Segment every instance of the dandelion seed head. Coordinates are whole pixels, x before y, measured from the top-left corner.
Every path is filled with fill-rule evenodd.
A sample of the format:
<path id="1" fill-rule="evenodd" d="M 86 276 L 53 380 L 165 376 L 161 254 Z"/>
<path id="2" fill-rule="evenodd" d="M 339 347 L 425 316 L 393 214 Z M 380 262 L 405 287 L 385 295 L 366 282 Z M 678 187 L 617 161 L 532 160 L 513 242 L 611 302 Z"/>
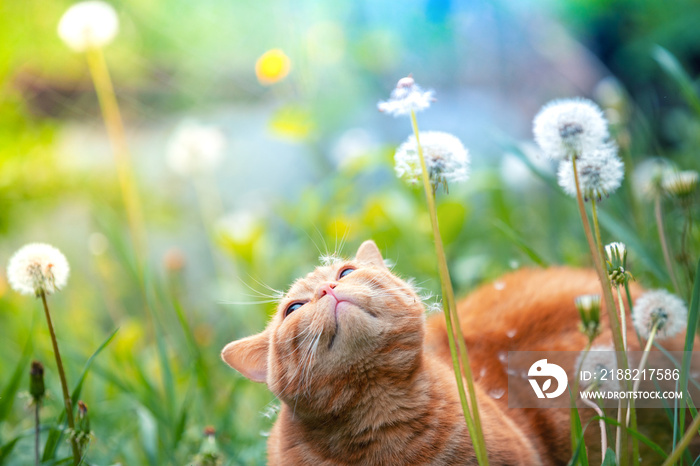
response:
<path id="1" fill-rule="evenodd" d="M 443 303 L 440 299 L 435 299 L 431 301 L 424 301 L 425 303 L 426 310 L 429 315 L 437 314 L 441 312 L 443 312 L 444 308 Z"/>
<path id="2" fill-rule="evenodd" d="M 270 420 L 274 420 L 278 415 L 281 409 L 281 405 L 276 403 L 269 403 L 261 413 L 263 417 Z"/>
<path id="3" fill-rule="evenodd" d="M 533 123 L 534 139 L 547 156 L 555 160 L 569 160 L 573 156 L 578 156 L 596 149 L 609 137 L 607 123 L 600 108 L 594 103 L 584 98 L 556 100 L 545 105 L 536 116 Z"/>
<path id="4" fill-rule="evenodd" d="M 595 198 L 600 200 L 603 196 L 607 196 L 619 188 L 624 177 L 624 165 L 617 155 L 617 147 L 613 144 L 605 144 L 581 157 L 576 160 L 578 174 L 581 191 L 585 200 Z M 565 192 L 573 197 L 576 197 L 576 188 L 572 165 L 571 161 L 562 161 L 559 166 L 558 177 L 558 182 Z"/>
<path id="5" fill-rule="evenodd" d="M 226 143 L 225 135 L 218 128 L 199 124 L 190 120 L 181 124 L 173 134 L 167 144 L 166 155 L 169 168 L 174 172 L 182 176 L 192 176 L 210 172 L 216 169 L 221 163 Z"/>
<path id="6" fill-rule="evenodd" d="M 469 158 L 468 151 L 457 137 L 447 133 L 435 131 L 421 132 L 420 139 L 426 166 L 431 183 L 435 190 L 442 184 L 446 191 L 449 183 L 463 181 L 468 178 Z M 411 135 L 407 140 L 398 147 L 395 154 L 395 170 L 398 177 L 407 179 L 411 184 L 419 181 L 421 177 L 421 168 L 415 136 Z"/>
<path id="7" fill-rule="evenodd" d="M 55 247 L 42 243 L 31 243 L 22 247 L 10 258 L 7 269 L 8 280 L 11 287 L 19 293 L 26 295 L 37 295 L 43 291 L 46 295 L 51 294 L 63 288 L 67 282 L 70 270 L 69 265 L 64 255 Z"/>
<path id="8" fill-rule="evenodd" d="M 698 172 L 690 170 L 685 171 L 671 172 L 666 172 L 662 180 L 662 186 L 665 192 L 672 196 L 681 199 L 689 198 L 695 191 L 697 187 L 699 178 Z"/>
<path id="9" fill-rule="evenodd" d="M 379 111 L 395 116 L 410 115 L 411 111 L 418 112 L 429 108 L 434 99 L 434 91 L 430 90 L 424 91 L 410 75 L 399 80 L 396 87 L 392 92 L 389 100 L 379 102 L 378 107 Z"/>
<path id="10" fill-rule="evenodd" d="M 220 235 L 236 243 L 247 243 L 256 239 L 263 229 L 263 218 L 260 213 L 252 210 L 243 209 L 235 211 L 224 216 L 216 221 L 215 230 Z"/>
<path id="11" fill-rule="evenodd" d="M 656 338 L 661 339 L 669 338 L 685 330 L 687 324 L 688 312 L 685 303 L 677 296 L 662 289 L 648 291 L 635 301 L 632 313 L 633 324 L 642 338 L 648 339 L 653 326 L 658 324 L 658 329 Z"/>
<path id="12" fill-rule="evenodd" d="M 104 47 L 114 39 L 119 29 L 119 21 L 115 9 L 108 3 L 97 0 L 90 0 L 77 3 L 68 8 L 61 18 L 58 25 L 58 35 L 70 48 L 77 52 L 82 52 L 92 48 Z"/>
<path id="13" fill-rule="evenodd" d="M 672 164 L 667 160 L 659 157 L 655 157 L 646 160 L 635 167 L 632 176 L 634 191 L 635 195 L 644 200 L 651 201 L 661 196 L 665 192 L 662 183 L 666 174 L 673 171 Z"/>

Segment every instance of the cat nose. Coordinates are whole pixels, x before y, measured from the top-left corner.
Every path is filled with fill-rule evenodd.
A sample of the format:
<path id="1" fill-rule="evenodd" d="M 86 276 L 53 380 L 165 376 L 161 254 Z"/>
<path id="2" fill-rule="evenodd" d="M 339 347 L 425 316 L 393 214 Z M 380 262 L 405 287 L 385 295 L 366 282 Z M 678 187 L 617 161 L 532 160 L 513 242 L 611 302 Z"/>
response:
<path id="1" fill-rule="evenodd" d="M 333 282 L 325 282 L 318 288 L 317 293 L 317 298 L 319 299 L 326 295 L 327 294 L 329 294 L 335 297 L 334 289 L 337 285 L 337 283 Z"/>

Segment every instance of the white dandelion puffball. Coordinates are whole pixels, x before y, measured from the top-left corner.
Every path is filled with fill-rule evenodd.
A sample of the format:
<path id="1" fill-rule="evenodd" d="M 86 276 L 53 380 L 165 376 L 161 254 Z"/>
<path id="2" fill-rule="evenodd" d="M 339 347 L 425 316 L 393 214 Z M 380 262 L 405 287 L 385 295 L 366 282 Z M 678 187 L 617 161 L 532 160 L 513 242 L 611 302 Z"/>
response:
<path id="1" fill-rule="evenodd" d="M 399 80 L 396 87 L 392 92 L 389 100 L 385 101 L 379 102 L 377 106 L 380 111 L 395 116 L 410 115 L 411 111 L 417 112 L 429 108 L 434 98 L 434 91 L 431 90 L 425 91 L 418 85 L 417 85 L 412 77 L 408 76 Z"/>
<path id="2" fill-rule="evenodd" d="M 662 182 L 666 174 L 673 171 L 673 166 L 669 160 L 659 157 L 654 157 L 644 161 L 636 166 L 632 173 L 632 180 L 633 192 L 638 198 L 649 201 L 654 200 L 664 194 Z"/>
<path id="3" fill-rule="evenodd" d="M 603 196 L 607 196 L 619 188 L 624 177 L 624 164 L 617 155 L 617 147 L 613 144 L 606 144 L 589 153 L 584 157 L 577 158 L 576 162 L 581 192 L 585 200 L 593 198 L 600 200 Z M 576 197 L 576 188 L 573 170 L 573 165 L 571 161 L 561 161 L 558 173 L 558 182 L 565 192 L 573 197 Z"/>
<path id="4" fill-rule="evenodd" d="M 70 48 L 77 52 L 83 52 L 90 48 L 104 47 L 110 43 L 118 33 L 119 21 L 115 9 L 108 3 L 97 0 L 91 0 L 73 4 L 62 16 L 58 25 L 58 35 Z"/>
<path id="5" fill-rule="evenodd" d="M 218 128 L 203 125 L 193 122 L 185 122 L 177 129 L 168 142 L 166 155 L 168 165 L 173 172 L 183 176 L 190 176 L 210 172 L 216 169 L 223 159 L 223 155 L 226 144 L 225 136 Z"/>
<path id="6" fill-rule="evenodd" d="M 698 172 L 690 170 L 676 172 L 670 171 L 665 173 L 662 182 L 662 186 L 665 192 L 675 197 L 684 198 L 693 194 L 698 184 L 699 178 Z"/>
<path id="7" fill-rule="evenodd" d="M 458 138 L 448 133 L 433 131 L 427 131 L 420 134 L 420 141 L 430 181 L 435 190 L 442 183 L 446 190 L 449 182 L 458 182 L 466 180 L 468 176 L 469 160 L 469 153 Z M 413 183 L 417 182 L 421 177 L 421 168 L 415 136 L 411 135 L 407 140 L 398 147 L 395 154 L 395 170 L 398 177 L 404 178 Z"/>
<path id="8" fill-rule="evenodd" d="M 616 391 L 621 388 L 617 379 L 611 377 L 611 372 L 617 370 L 616 354 L 614 347 L 605 345 L 597 345 L 590 348 L 588 352 L 582 351 L 577 359 L 575 367 L 581 367 L 581 372 L 588 371 L 591 375 L 590 380 L 580 380 L 581 388 L 586 388 L 594 384 L 594 389 L 601 391 Z M 583 359 L 583 365 L 580 364 Z"/>
<path id="9" fill-rule="evenodd" d="M 240 243 L 244 243 L 252 241 L 261 230 L 263 226 L 262 218 L 259 211 L 251 210 L 239 210 L 226 215 L 217 220 L 215 227 L 217 232 L 225 237 L 230 239 L 235 242 Z"/>
<path id="10" fill-rule="evenodd" d="M 658 324 L 657 338 L 662 339 L 671 337 L 685 330 L 687 324 L 688 312 L 684 302 L 677 296 L 662 289 L 648 291 L 635 301 L 632 313 L 633 324 L 642 338 L 648 339 L 653 326 Z"/>
<path id="11" fill-rule="evenodd" d="M 534 137 L 536 142 L 547 156 L 555 160 L 568 160 L 573 156 L 580 156 L 598 148 L 609 137 L 607 122 L 600 108 L 594 103 L 585 99 L 578 98 L 552 101 L 544 106 L 535 117 L 533 124 Z"/>
<path id="12" fill-rule="evenodd" d="M 19 293 L 27 295 L 39 295 L 41 291 L 47 294 L 51 294 L 63 288 L 67 282 L 70 270 L 69 265 L 64 255 L 56 248 L 47 244 L 39 243 L 32 243 L 24 246 L 13 255 L 8 263 L 7 274 L 10 286 Z"/>

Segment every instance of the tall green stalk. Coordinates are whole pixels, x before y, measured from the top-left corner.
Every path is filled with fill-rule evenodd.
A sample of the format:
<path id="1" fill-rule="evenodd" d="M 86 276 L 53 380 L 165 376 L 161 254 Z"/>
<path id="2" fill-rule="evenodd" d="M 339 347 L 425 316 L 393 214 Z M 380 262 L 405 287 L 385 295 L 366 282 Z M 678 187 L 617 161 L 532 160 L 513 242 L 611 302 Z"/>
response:
<path id="1" fill-rule="evenodd" d="M 103 116 L 109 139 L 114 153 L 119 183 L 132 241 L 137 252 L 137 261 L 145 250 L 146 237 L 143 223 L 143 216 L 140 202 L 131 166 L 130 155 L 127 144 L 123 122 L 107 65 L 100 47 L 90 47 L 86 53 L 86 57 Z"/>
<path id="2" fill-rule="evenodd" d="M 660 242 L 661 243 L 665 264 L 672 282 L 676 294 L 680 295 L 681 291 L 676 277 L 673 265 L 671 261 L 671 256 L 670 251 L 666 237 L 663 222 L 663 218 L 661 202 L 661 197 L 657 196 L 655 200 L 654 207 L 656 224 Z"/>
<path id="3" fill-rule="evenodd" d="M 605 253 L 600 231 L 595 198 L 591 198 L 591 210 L 594 226 L 595 236 L 597 243 L 601 262 L 605 264 Z M 622 299 L 620 287 L 618 285 L 617 290 L 619 305 L 619 316 L 621 328 L 622 344 L 623 351 L 626 360 L 627 341 L 626 317 L 624 303 Z M 626 402 L 621 400 L 620 405 L 624 404 L 626 413 L 621 409 L 618 413 L 618 422 L 630 419 L 630 412 L 634 430 L 637 428 L 636 421 L 635 402 L 633 398 Z M 621 445 L 625 445 L 625 453 L 626 451 L 626 441 L 627 433 L 625 429 L 621 429 L 618 425 L 617 433 L 618 439 Z M 638 442 L 637 438 L 632 436 L 633 452 L 633 458 L 639 458 L 638 447 Z M 608 290 L 611 294 L 612 288 L 612 284 L 609 276 L 606 272 L 606 280 L 608 284 Z M 630 387 L 629 381 L 626 381 L 628 391 Z M 620 454 L 618 450 L 618 459 Z M 623 368 L 627 369 L 627 365 Z"/>
<path id="4" fill-rule="evenodd" d="M 622 339 L 620 324 L 618 320 L 616 309 L 607 272 L 603 264 L 603 256 L 600 248 L 596 245 L 586 211 L 581 190 L 575 155 L 572 160 L 574 178 L 576 189 L 578 207 L 589 248 L 602 289 L 605 306 L 616 352 L 617 367 L 626 370 L 628 366 L 627 358 Z M 627 450 L 627 433 L 626 429 L 620 429 L 620 444 L 624 447 L 618 452 L 619 456 L 618 465 L 628 465 Z M 624 404 L 619 407 L 622 420 L 626 417 L 627 406 Z M 594 213 L 594 219 L 597 224 L 597 217 Z"/>
<path id="5" fill-rule="evenodd" d="M 697 432 L 700 427 L 700 415 L 695 417 L 685 434 L 680 441 L 669 457 L 665 460 L 662 466 L 671 466 L 675 464 L 680 458 L 683 453 L 689 445 L 692 440 L 697 434 Z"/>
<path id="6" fill-rule="evenodd" d="M 459 318 L 456 311 L 455 298 L 440 232 L 435 203 L 435 193 L 430 181 L 420 140 L 415 111 L 411 110 L 411 120 L 421 167 L 423 187 L 425 191 L 435 244 L 440 279 L 442 284 L 444 302 L 444 307 L 449 346 L 462 409 L 472 441 L 475 454 L 480 465 L 488 465 L 488 458 L 479 415 L 478 406 L 467 350 L 459 323 Z M 472 407 L 471 412 L 467 399 L 464 387 L 464 381 L 460 367 L 460 356 L 462 363 L 462 367 L 469 391 L 469 395 Z M 460 355 L 458 355 L 456 346 L 459 346 Z M 458 345 L 454 342 L 458 339 Z"/>
<path id="7" fill-rule="evenodd" d="M 42 289 L 39 293 L 43 306 L 47 323 L 51 338 L 55 358 L 59 375 L 66 413 L 66 417 L 68 425 L 71 431 L 70 440 L 74 463 L 75 466 L 78 466 L 81 460 L 80 451 L 75 436 L 75 425 L 71 399 L 64 369 L 58 346 L 57 340 L 51 318 L 45 293 Z"/>

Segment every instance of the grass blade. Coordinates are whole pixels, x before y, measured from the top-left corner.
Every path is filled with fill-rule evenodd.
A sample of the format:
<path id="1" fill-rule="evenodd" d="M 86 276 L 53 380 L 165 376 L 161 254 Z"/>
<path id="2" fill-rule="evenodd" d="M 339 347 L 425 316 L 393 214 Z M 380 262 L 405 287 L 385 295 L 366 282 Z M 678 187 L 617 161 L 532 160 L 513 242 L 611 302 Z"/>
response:
<path id="1" fill-rule="evenodd" d="M 493 225 L 499 230 L 535 263 L 542 267 L 547 267 L 549 263 L 539 255 L 530 247 L 527 244 L 520 234 L 507 224 L 499 219 L 493 220 Z"/>
<path id="2" fill-rule="evenodd" d="M 651 53 L 653 57 L 664 71 L 674 80 L 679 87 L 681 92 L 687 103 L 699 116 L 700 114 L 700 98 L 695 91 L 692 80 L 688 75 L 674 55 L 670 53 L 666 48 L 656 45 Z"/>
<path id="3" fill-rule="evenodd" d="M 593 420 L 603 419 L 606 423 L 617 427 L 621 427 L 627 430 L 628 434 L 640 441 L 649 447 L 655 452 L 664 458 L 664 459 L 668 457 L 668 454 L 657 444 L 644 435 L 634 430 L 624 426 L 615 419 L 607 417 L 602 417 L 597 416 L 592 419 Z"/>
<path id="4" fill-rule="evenodd" d="M 584 466 L 588 466 L 588 460 L 584 440 L 584 435 L 585 431 L 590 422 L 586 426 L 586 428 L 582 428 L 581 420 L 573 397 L 573 393 L 569 390 L 571 409 L 570 407 L 571 433 L 573 455 L 569 465 L 574 466 L 579 465 Z"/>
<path id="5" fill-rule="evenodd" d="M 32 348 L 32 340 L 30 335 L 25 344 L 19 361 L 15 368 L 9 381 L 0 395 L 0 421 L 3 421 L 7 417 L 10 412 L 20 386 L 22 378 L 27 368 Z M 28 371 L 26 373 L 28 377 Z"/>
<path id="6" fill-rule="evenodd" d="M 74 406 L 76 406 L 81 393 L 83 385 L 91 365 L 94 360 L 113 339 L 119 329 L 116 329 L 97 349 L 91 356 L 86 363 L 77 384 L 71 394 L 71 398 Z M 44 448 L 44 452 L 42 456 L 42 462 L 54 459 L 63 434 L 63 428 L 55 428 L 50 431 Z M 58 417 L 57 426 L 61 426 L 64 422 L 65 414 L 65 408 Z"/>
<path id="7" fill-rule="evenodd" d="M 599 208 L 598 214 L 601 225 L 616 238 L 616 241 L 620 241 L 626 244 L 629 250 L 633 250 L 639 259 L 656 278 L 669 282 L 668 274 L 659 264 L 648 251 L 644 244 L 633 230 L 624 225 L 607 212 Z"/>
<path id="8" fill-rule="evenodd" d="M 18 442 L 24 435 L 20 435 L 11 440 L 0 447 L 0 465 L 4 465 L 7 460 Z"/>
<path id="9" fill-rule="evenodd" d="M 698 261 L 690 305 L 688 311 L 688 324 L 687 324 L 685 345 L 680 377 L 680 386 L 684 399 L 690 408 L 690 404 L 688 389 L 688 377 L 690 370 L 690 366 L 692 353 L 697 330 L 698 314 L 698 310 L 700 303 L 700 276 L 697 274 L 700 273 L 700 261 Z M 685 409 L 680 409 L 676 411 L 679 415 L 678 423 L 674 422 L 674 429 L 677 425 L 681 431 L 679 437 L 682 437 L 685 431 Z"/>

